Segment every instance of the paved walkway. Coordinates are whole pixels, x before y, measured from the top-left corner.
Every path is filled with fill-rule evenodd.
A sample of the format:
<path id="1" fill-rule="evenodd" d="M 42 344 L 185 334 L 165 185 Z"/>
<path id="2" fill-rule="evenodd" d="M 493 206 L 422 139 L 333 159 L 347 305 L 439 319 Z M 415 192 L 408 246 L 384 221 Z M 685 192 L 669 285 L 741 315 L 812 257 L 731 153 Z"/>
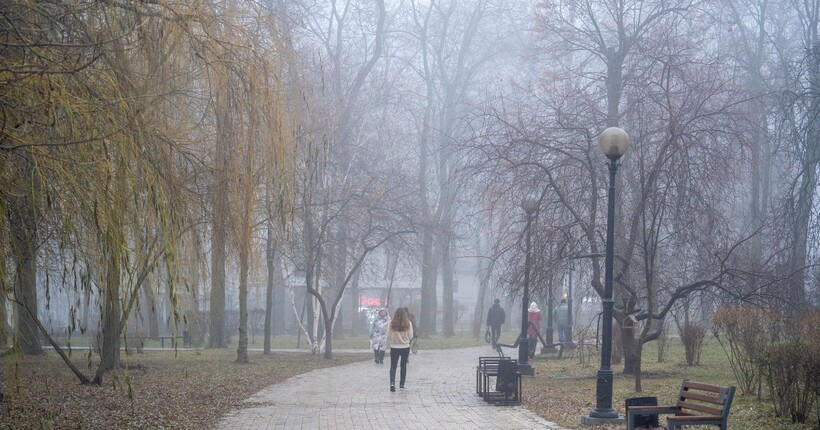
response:
<path id="1" fill-rule="evenodd" d="M 216 426 L 222 430 L 267 429 L 448 429 L 538 429 L 561 430 L 557 424 L 546 421 L 523 407 L 497 406 L 486 404 L 475 393 L 475 366 L 479 355 L 490 355 L 491 350 L 485 347 L 451 350 L 421 351 L 416 355 L 411 354 L 405 391 L 389 392 L 389 351 L 384 364 L 378 365 L 371 361 L 317 370 L 294 377 L 265 389 L 245 401 L 241 408 L 225 415 Z"/>

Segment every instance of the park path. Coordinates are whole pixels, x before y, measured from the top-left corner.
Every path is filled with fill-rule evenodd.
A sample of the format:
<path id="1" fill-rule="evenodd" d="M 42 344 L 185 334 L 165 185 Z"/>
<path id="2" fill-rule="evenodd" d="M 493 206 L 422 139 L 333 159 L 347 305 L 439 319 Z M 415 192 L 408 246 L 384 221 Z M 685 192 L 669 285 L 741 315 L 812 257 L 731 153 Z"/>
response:
<path id="1" fill-rule="evenodd" d="M 475 393 L 475 367 L 478 356 L 491 354 L 489 347 L 448 350 L 421 350 L 416 356 L 411 354 L 405 390 L 389 391 L 389 351 L 384 364 L 378 365 L 372 361 L 321 369 L 297 376 L 264 389 L 245 401 L 239 408 L 225 415 L 216 425 L 221 430 L 270 429 L 448 429 L 537 429 L 562 430 L 560 426 L 545 420 L 521 406 L 496 406 L 485 403 Z M 524 379 L 524 385 L 532 380 Z"/>

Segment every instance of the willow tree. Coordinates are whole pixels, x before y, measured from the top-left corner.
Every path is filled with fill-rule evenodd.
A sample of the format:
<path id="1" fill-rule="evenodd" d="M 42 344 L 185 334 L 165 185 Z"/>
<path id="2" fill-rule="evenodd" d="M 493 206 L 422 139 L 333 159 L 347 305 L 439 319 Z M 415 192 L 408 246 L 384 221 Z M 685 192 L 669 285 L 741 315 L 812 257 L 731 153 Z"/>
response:
<path id="1" fill-rule="evenodd" d="M 10 180 L 0 185 L 0 208 L 8 208 L 20 189 L 37 204 L 36 229 L 48 229 L 48 242 L 61 251 L 63 270 L 61 289 L 73 289 L 88 297 L 100 297 L 100 363 L 93 381 L 100 383 L 106 371 L 120 366 L 119 352 L 126 321 L 139 300 L 139 294 L 147 276 L 162 266 L 167 275 L 175 319 L 177 290 L 176 241 L 185 227 L 178 216 L 189 202 L 173 194 L 185 188 L 177 173 L 176 162 L 186 157 L 192 131 L 199 123 L 196 109 L 187 110 L 197 99 L 175 100 L 196 70 L 193 42 L 203 33 L 192 30 L 202 16 L 196 6 L 177 5 L 177 10 L 144 4 L 117 4 L 91 3 L 50 5 L 21 2 L 9 4 L 6 24 L 14 29 L 3 34 L 20 54 L 2 59 L 9 73 L 3 75 L 4 118 L 0 164 L 19 168 L 3 170 Z M 22 293 L 13 297 L 25 312 L 83 383 L 91 380 L 71 362 L 40 321 L 37 308 L 29 304 Z M 69 335 L 77 328 L 77 311 L 70 310 Z M 31 166 L 29 177 L 20 167 Z M 0 274 L 4 283 L 12 275 Z"/>
<path id="2" fill-rule="evenodd" d="M 243 78 L 243 99 L 245 108 L 246 126 L 239 135 L 240 139 L 238 147 L 242 162 L 239 169 L 240 180 L 238 186 L 239 200 L 235 206 L 239 209 L 237 243 L 239 258 L 239 336 L 237 354 L 237 362 L 248 363 L 248 313 L 247 304 L 250 263 L 254 247 L 253 234 L 257 226 L 266 225 L 264 219 L 257 222 L 257 218 L 266 216 L 281 219 L 281 212 L 286 211 L 290 204 L 286 194 L 290 188 L 288 180 L 292 172 L 290 154 L 294 153 L 292 147 L 294 140 L 289 130 L 283 95 L 287 94 L 280 86 L 281 68 L 277 60 L 282 52 L 263 52 L 260 41 L 256 40 L 253 46 L 260 51 L 249 57 Z M 267 209 L 273 209 L 257 201 L 260 195 L 267 192 L 269 199 L 271 190 L 276 190 L 277 194 L 273 199 L 278 202 L 276 213 L 270 213 Z M 265 187 L 262 181 L 270 181 Z"/>

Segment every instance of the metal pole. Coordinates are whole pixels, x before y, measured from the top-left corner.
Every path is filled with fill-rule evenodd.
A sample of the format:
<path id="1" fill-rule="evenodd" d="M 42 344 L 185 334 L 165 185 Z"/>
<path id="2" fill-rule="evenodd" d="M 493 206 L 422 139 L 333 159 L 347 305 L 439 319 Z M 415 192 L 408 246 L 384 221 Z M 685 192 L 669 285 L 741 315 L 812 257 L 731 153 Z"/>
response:
<path id="1" fill-rule="evenodd" d="M 568 290 L 567 304 L 568 308 L 567 319 L 567 325 L 568 323 L 567 331 L 568 341 L 571 346 L 573 343 L 573 296 L 572 283 L 574 272 L 574 265 L 570 269 L 569 277 Z"/>
<path id="2" fill-rule="evenodd" d="M 525 208 L 527 218 L 525 242 L 526 242 L 525 251 L 525 259 L 524 288 L 522 298 L 522 310 L 521 331 L 519 339 L 519 347 L 518 366 L 521 373 L 531 375 L 534 373 L 528 361 L 529 353 L 527 337 L 528 319 L 529 285 L 531 257 L 531 231 L 532 211 Z"/>
<path id="3" fill-rule="evenodd" d="M 553 274 L 554 273 L 550 272 L 548 294 L 547 315 L 547 319 L 546 340 L 548 345 L 554 345 L 554 331 L 553 320 L 554 303 L 553 288 L 554 288 L 553 281 Z"/>
<path id="4" fill-rule="evenodd" d="M 612 407 L 613 384 L 614 374 L 611 368 L 612 322 L 613 303 L 614 235 L 615 189 L 615 178 L 618 166 L 617 159 L 610 157 L 609 168 L 609 180 L 605 269 L 605 289 L 602 301 L 603 308 L 602 325 L 602 342 L 601 365 L 597 375 L 596 394 L 596 407 L 588 416 L 595 418 L 618 418 L 618 414 Z"/>

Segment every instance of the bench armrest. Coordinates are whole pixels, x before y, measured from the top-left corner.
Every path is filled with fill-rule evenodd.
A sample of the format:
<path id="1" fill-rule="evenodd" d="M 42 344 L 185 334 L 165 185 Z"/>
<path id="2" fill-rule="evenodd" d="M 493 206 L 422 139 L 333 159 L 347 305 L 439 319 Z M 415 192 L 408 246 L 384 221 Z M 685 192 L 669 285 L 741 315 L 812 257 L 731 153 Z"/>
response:
<path id="1" fill-rule="evenodd" d="M 673 414 L 679 412 L 680 408 L 676 406 L 632 406 L 628 408 L 629 414 L 650 415 L 669 414 Z"/>
<path id="2" fill-rule="evenodd" d="M 722 421 L 722 417 L 718 416 L 710 415 L 704 415 L 700 416 L 692 415 L 685 415 L 681 416 L 671 416 L 667 418 L 667 421 L 671 421 L 685 423 L 700 422 L 704 421 L 709 422 L 717 421 L 718 422 Z"/>

